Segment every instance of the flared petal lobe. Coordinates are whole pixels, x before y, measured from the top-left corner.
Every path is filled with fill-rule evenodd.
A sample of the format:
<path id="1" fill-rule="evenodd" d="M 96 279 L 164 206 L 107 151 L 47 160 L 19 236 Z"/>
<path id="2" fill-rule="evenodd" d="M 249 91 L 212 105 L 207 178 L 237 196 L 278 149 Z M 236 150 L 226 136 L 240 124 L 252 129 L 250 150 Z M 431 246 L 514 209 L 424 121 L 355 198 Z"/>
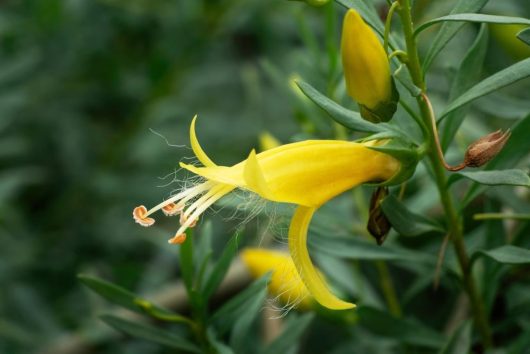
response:
<path id="1" fill-rule="evenodd" d="M 377 36 L 371 28 L 367 25 L 359 14 L 355 10 L 349 9 L 344 18 L 341 45 L 342 59 L 347 90 L 350 96 L 359 103 L 371 109 L 375 109 L 380 105 L 390 101 L 392 96 L 391 76 L 389 62 L 386 54 Z"/>

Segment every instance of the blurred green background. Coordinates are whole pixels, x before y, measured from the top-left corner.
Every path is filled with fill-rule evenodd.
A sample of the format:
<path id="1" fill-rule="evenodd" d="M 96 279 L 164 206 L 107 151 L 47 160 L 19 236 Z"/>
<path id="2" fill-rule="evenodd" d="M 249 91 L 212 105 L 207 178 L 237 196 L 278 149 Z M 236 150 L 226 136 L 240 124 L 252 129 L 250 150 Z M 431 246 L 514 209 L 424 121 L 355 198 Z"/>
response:
<path id="1" fill-rule="evenodd" d="M 166 220 L 149 229 L 139 228 L 131 218 L 132 209 L 139 204 L 154 205 L 168 195 L 185 175 L 177 171 L 179 161 L 193 155 L 187 144 L 190 119 L 198 112 L 198 136 L 208 154 L 219 164 L 232 164 L 244 158 L 252 148 L 258 146 L 258 134 L 267 130 L 284 142 L 308 137 L 333 138 L 333 123 L 292 89 L 288 79 L 296 73 L 324 91 L 329 83 L 340 81 L 340 68 L 329 53 L 338 50 L 341 8 L 337 5 L 334 11 L 313 9 L 301 3 L 278 0 L 97 0 L 6 0 L 0 4 L 0 353 L 44 352 L 57 341 L 80 333 L 90 339 L 89 353 L 164 353 L 166 349 L 140 341 L 115 338 L 99 340 L 97 332 L 106 325 L 96 320 L 97 313 L 107 304 L 82 287 L 75 276 L 79 273 L 95 274 L 140 293 L 153 292 L 165 284 L 175 282 L 178 276 L 177 247 L 166 244 L 176 228 L 176 221 Z M 449 83 L 445 75 L 456 67 L 477 27 L 470 24 L 445 52 L 432 74 L 433 91 L 443 93 Z M 517 61 L 517 57 L 492 37 L 484 76 Z M 526 0 L 507 2 L 491 1 L 490 12 L 529 17 L 530 9 Z M 225 244 L 237 221 L 225 223 L 222 218 L 232 212 L 226 211 L 212 217 L 218 248 Z M 417 1 L 426 18 L 446 12 L 450 2 L 440 1 L 428 8 L 428 1 Z M 491 128 L 485 125 L 469 127 L 471 138 Z M 509 111 L 500 123 L 522 116 Z M 344 87 L 340 82 L 336 97 L 344 99 Z M 520 112 L 528 112 L 523 100 L 518 100 Z"/>

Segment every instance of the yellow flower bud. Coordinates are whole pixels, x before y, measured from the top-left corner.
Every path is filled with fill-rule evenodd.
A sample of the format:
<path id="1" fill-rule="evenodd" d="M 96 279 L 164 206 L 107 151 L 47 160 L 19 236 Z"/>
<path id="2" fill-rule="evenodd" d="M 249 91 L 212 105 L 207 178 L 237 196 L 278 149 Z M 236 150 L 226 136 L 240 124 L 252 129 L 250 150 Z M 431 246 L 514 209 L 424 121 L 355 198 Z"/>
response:
<path id="1" fill-rule="evenodd" d="M 361 109 L 364 107 L 370 111 L 378 111 L 396 99 L 393 99 L 394 92 L 389 63 L 387 56 L 380 41 L 374 31 L 369 27 L 355 10 L 351 9 L 346 14 L 344 19 L 341 45 L 342 59 L 347 90 L 349 95 L 361 105 Z M 384 115 L 380 120 L 386 121 L 389 120 L 396 109 Z M 370 117 L 363 115 L 366 120 L 375 120 Z"/>
<path id="2" fill-rule="evenodd" d="M 268 288 L 271 295 L 275 296 L 284 304 L 288 306 L 293 306 L 301 310 L 309 309 L 313 302 L 312 297 L 302 281 L 292 260 L 287 253 L 257 248 L 247 248 L 241 254 L 242 260 L 254 278 L 258 278 L 269 272 L 273 272 Z"/>

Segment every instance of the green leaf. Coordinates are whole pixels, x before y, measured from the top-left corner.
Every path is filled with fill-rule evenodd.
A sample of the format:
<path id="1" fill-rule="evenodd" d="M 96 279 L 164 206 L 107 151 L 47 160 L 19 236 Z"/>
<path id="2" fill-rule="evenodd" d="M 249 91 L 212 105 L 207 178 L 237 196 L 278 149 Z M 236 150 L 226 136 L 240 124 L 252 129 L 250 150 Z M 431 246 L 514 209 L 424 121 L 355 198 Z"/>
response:
<path id="1" fill-rule="evenodd" d="M 373 133 L 382 132 L 384 129 L 382 124 L 375 124 L 365 120 L 361 117 L 359 113 L 346 109 L 322 94 L 308 83 L 301 81 L 296 83 L 308 98 L 309 98 L 339 123 L 350 129 L 361 132 L 366 132 Z"/>
<path id="2" fill-rule="evenodd" d="M 215 350 L 217 354 L 234 354 L 234 351 L 227 345 L 217 338 L 217 335 L 214 328 L 212 327 L 208 327 L 207 332 L 206 331 L 208 341 Z"/>
<path id="3" fill-rule="evenodd" d="M 234 323 L 233 329 L 230 338 L 230 347 L 237 353 L 243 353 L 245 350 L 245 344 L 254 321 L 262 308 L 267 295 L 267 290 L 264 286 L 255 296 L 246 301 L 244 306 L 242 306 L 244 310 L 237 318 Z"/>
<path id="4" fill-rule="evenodd" d="M 231 299 L 218 310 L 215 313 L 211 318 L 211 322 L 216 323 L 218 330 L 221 335 L 230 329 L 234 323 L 246 310 L 246 305 L 252 302 L 253 299 L 266 291 L 266 286 L 270 280 L 271 274 L 269 273 L 253 282 L 250 286 Z"/>
<path id="5" fill-rule="evenodd" d="M 309 238 L 309 246 L 329 255 L 341 258 L 357 260 L 379 260 L 412 261 L 431 264 L 435 262 L 429 255 L 409 250 L 386 245 L 382 247 L 358 238 L 337 236 L 327 234 Z"/>
<path id="6" fill-rule="evenodd" d="M 506 95 L 500 92 L 490 94 L 486 97 L 477 100 L 475 107 L 481 111 L 499 118 L 514 119 L 521 119 L 527 116 L 530 112 L 530 102 L 527 100 Z"/>
<path id="7" fill-rule="evenodd" d="M 107 300 L 119 306 L 126 308 L 135 312 L 143 313 L 142 309 L 137 305 L 136 300 L 139 299 L 136 295 L 121 287 L 98 278 L 86 275 L 80 274 L 77 277 L 83 284 Z"/>
<path id="8" fill-rule="evenodd" d="M 506 170 L 479 171 L 457 172 L 450 177 L 448 184 L 452 184 L 457 180 L 459 176 L 467 178 L 480 184 L 494 186 L 505 185 L 530 187 L 530 178 L 527 173 L 522 170 L 516 169 L 510 169 Z"/>
<path id="9" fill-rule="evenodd" d="M 360 306 L 357 311 L 359 316 L 359 320 L 361 325 L 377 335 L 394 339 L 398 341 L 413 345 L 417 345 L 432 348 L 439 348 L 444 344 L 445 340 L 444 336 L 433 330 L 425 326 L 419 322 L 411 319 L 399 319 L 392 316 L 386 312 L 373 308 L 365 306 Z"/>
<path id="10" fill-rule="evenodd" d="M 449 98 L 450 102 L 461 95 L 473 85 L 479 78 L 481 73 L 488 44 L 488 34 L 487 27 L 483 25 L 474 42 L 466 54 L 452 83 Z M 465 117 L 468 111 L 469 106 L 465 105 L 460 108 L 455 110 L 449 114 L 443 125 L 442 130 L 441 144 L 444 151 L 448 148 Z"/>
<path id="11" fill-rule="evenodd" d="M 158 319 L 166 321 L 177 322 L 190 323 L 190 319 L 165 309 L 159 307 L 119 286 L 95 277 L 79 274 L 78 278 L 83 284 L 107 300 L 117 305 L 141 314 L 146 314 Z"/>
<path id="12" fill-rule="evenodd" d="M 496 73 L 477 84 L 449 104 L 444 113 L 440 116 L 440 120 L 447 116 L 451 112 L 478 98 L 488 94 L 506 86 L 530 76 L 530 57 Z"/>
<path id="13" fill-rule="evenodd" d="M 526 44 L 530 46 L 530 28 L 527 28 L 517 33 L 517 38 L 524 42 Z"/>
<path id="14" fill-rule="evenodd" d="M 472 340 L 472 325 L 471 321 L 466 321 L 457 328 L 448 341 L 439 353 L 440 354 L 454 354 L 469 353 L 471 348 Z"/>
<path id="15" fill-rule="evenodd" d="M 462 27 L 466 23 L 460 22 L 444 22 L 433 41 L 423 61 L 423 71 L 427 72 L 430 66 L 438 54 Z M 460 0 L 451 12 L 451 14 L 466 13 L 471 13 L 478 12 L 489 0 Z"/>
<path id="16" fill-rule="evenodd" d="M 201 350 L 197 346 L 183 338 L 173 333 L 165 331 L 165 330 L 148 325 L 130 321 L 111 315 L 105 315 L 100 317 L 105 322 L 112 327 L 126 334 L 137 338 L 141 338 L 149 341 L 167 346 L 175 349 L 187 351 L 188 352 L 201 353 Z"/>
<path id="17" fill-rule="evenodd" d="M 530 264 L 530 250 L 516 246 L 508 245 L 503 246 L 489 250 L 480 250 L 474 253 L 470 262 L 474 262 L 479 256 L 484 256 L 503 264 L 517 265 L 518 264 Z"/>
<path id="18" fill-rule="evenodd" d="M 414 36 L 416 36 L 424 30 L 429 27 L 437 23 L 450 21 L 465 22 L 491 23 L 500 24 L 513 24 L 530 25 L 530 20 L 525 18 L 518 17 L 502 16 L 481 14 L 469 13 L 461 13 L 459 14 L 449 15 L 433 19 L 426 22 L 417 27 L 414 32 Z"/>
<path id="19" fill-rule="evenodd" d="M 281 334 L 276 339 L 260 352 L 260 354 L 270 354 L 287 353 L 298 344 L 300 338 L 315 316 L 311 312 L 297 317 L 291 316 L 285 325 Z"/>
<path id="20" fill-rule="evenodd" d="M 193 229 L 190 228 L 186 231 L 187 237 L 186 241 L 180 246 L 180 259 L 179 257 L 180 264 L 180 268 L 182 276 L 183 281 L 189 294 L 191 294 L 193 287 L 194 268 L 193 259 Z"/>
<path id="21" fill-rule="evenodd" d="M 208 299 L 215 291 L 223 279 L 236 253 L 238 244 L 238 234 L 236 233 L 230 240 L 227 245 L 226 245 L 220 258 L 217 262 L 204 287 L 202 292 L 204 299 Z"/>
<path id="22" fill-rule="evenodd" d="M 445 233 L 444 229 L 433 221 L 421 215 L 412 212 L 393 195 L 390 195 L 384 199 L 381 205 L 384 213 L 390 222 L 393 228 L 400 234 L 404 236 L 416 236 L 431 232 Z"/>

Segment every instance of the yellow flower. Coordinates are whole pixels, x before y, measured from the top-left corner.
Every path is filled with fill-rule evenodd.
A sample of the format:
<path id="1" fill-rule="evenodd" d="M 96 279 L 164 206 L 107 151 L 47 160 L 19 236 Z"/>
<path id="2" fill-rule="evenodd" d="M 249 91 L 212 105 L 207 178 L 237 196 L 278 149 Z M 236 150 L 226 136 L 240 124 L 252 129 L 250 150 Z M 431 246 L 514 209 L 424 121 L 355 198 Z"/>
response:
<path id="1" fill-rule="evenodd" d="M 388 121 L 395 111 L 394 105 L 391 110 L 383 107 L 396 100 L 392 97 L 395 95 L 387 55 L 375 33 L 355 10 L 349 9 L 344 18 L 341 43 L 342 61 L 348 94 L 361 105 L 361 107 L 377 114 L 380 120 Z M 363 115 L 364 119 L 374 120 Z M 379 113 L 382 108 L 385 112 Z"/>
<path id="2" fill-rule="evenodd" d="M 302 281 L 290 256 L 284 252 L 274 251 L 257 248 L 247 248 L 241 254 L 242 259 L 251 274 L 254 278 L 258 278 L 269 272 L 272 272 L 271 280 L 268 286 L 269 291 L 272 295 L 277 296 L 282 303 L 288 306 L 293 306 L 301 310 L 309 309 L 311 307 L 313 300 L 311 295 Z"/>
<path id="3" fill-rule="evenodd" d="M 311 140 L 283 145 L 257 154 L 253 150 L 246 160 L 230 167 L 218 166 L 207 156 L 198 143 L 195 132 L 195 117 L 190 128 L 190 138 L 193 151 L 204 167 L 199 167 L 181 163 L 182 167 L 205 179 L 204 182 L 186 189 L 156 206 L 148 211 L 142 205 L 133 212 L 136 221 L 144 226 L 149 226 L 155 222 L 149 215 L 161 209 L 168 215 L 180 214 L 181 226 L 169 243 L 182 243 L 185 239 L 184 234 L 187 228 L 193 226 L 203 212 L 218 200 L 236 188 L 251 191 L 270 201 L 298 204 L 291 222 L 288 236 L 290 253 L 302 280 L 313 297 L 323 306 L 333 309 L 343 309 L 354 308 L 353 304 L 341 300 L 332 294 L 312 264 L 307 248 L 307 234 L 309 223 L 315 211 L 328 200 L 349 189 L 365 182 L 382 182 L 390 180 L 400 172 L 401 163 L 389 155 L 369 148 L 370 144 L 343 141 L 325 140 Z"/>

